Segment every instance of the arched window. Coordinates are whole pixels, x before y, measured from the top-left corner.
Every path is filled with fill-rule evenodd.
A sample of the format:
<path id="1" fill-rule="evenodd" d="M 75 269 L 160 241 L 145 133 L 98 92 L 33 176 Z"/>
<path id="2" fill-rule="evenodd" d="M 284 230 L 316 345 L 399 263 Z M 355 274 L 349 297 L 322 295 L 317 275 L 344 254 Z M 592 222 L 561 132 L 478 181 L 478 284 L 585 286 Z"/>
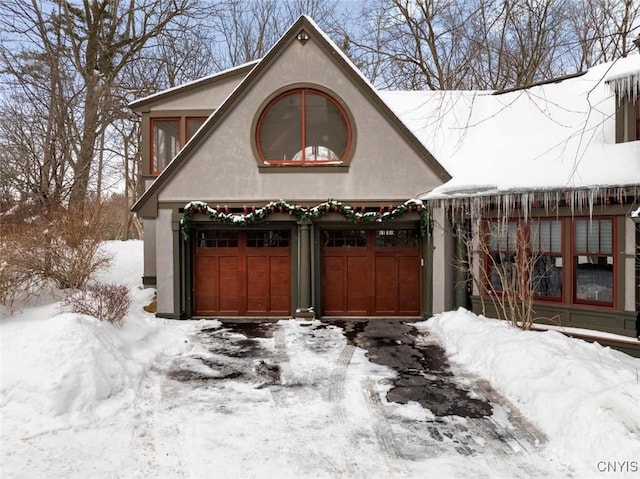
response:
<path id="1" fill-rule="evenodd" d="M 256 138 L 258 153 L 265 164 L 341 164 L 349 152 L 351 141 L 351 127 L 344 109 L 330 96 L 317 90 L 303 88 L 289 91 L 277 97 L 268 104 L 261 114 L 257 124 Z"/>

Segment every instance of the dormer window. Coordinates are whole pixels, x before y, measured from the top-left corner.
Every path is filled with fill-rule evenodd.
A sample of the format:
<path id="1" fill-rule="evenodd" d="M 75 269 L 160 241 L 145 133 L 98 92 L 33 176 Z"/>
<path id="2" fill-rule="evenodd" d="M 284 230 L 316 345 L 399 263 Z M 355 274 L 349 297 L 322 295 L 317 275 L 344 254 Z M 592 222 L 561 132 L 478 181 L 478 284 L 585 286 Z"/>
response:
<path id="1" fill-rule="evenodd" d="M 180 118 L 163 118 L 159 119 L 155 118 L 152 121 L 152 133 L 151 174 L 159 174 L 177 154 L 180 148 Z"/>
<path id="2" fill-rule="evenodd" d="M 314 89 L 300 88 L 283 93 L 270 102 L 260 114 L 255 134 L 258 154 L 263 163 L 267 165 L 297 165 L 342 164 L 350 152 L 352 129 L 347 114 L 338 102 L 326 93 Z"/>
<path id="3" fill-rule="evenodd" d="M 150 171 L 152 175 L 159 175 L 169 163 L 178 153 L 185 143 L 190 140 L 204 123 L 208 117 L 188 117 L 151 118 L 151 158 Z"/>

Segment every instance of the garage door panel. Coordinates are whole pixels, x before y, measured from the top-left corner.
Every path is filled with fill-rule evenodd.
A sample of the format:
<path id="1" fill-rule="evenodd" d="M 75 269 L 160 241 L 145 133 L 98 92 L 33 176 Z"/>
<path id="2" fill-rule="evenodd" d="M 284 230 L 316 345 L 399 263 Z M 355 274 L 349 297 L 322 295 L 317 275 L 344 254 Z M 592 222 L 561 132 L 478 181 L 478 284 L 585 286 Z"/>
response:
<path id="1" fill-rule="evenodd" d="M 346 287 L 347 311 L 344 312 L 355 315 L 363 315 L 367 313 L 371 296 L 370 284 L 368 284 L 369 270 L 368 258 L 365 256 L 358 256 L 354 257 L 347 257 Z"/>
<path id="2" fill-rule="evenodd" d="M 219 308 L 220 314 L 237 315 L 241 309 L 241 299 L 243 295 L 241 277 L 238 266 L 239 260 L 239 256 L 233 256 L 227 257 L 223 256 L 219 258 L 220 269 Z"/>
<path id="3" fill-rule="evenodd" d="M 398 311 L 398 259 L 392 256 L 377 256 L 375 259 L 375 309 L 376 313 L 385 314 L 392 314 Z"/>
<path id="4" fill-rule="evenodd" d="M 261 313 L 265 313 L 268 311 L 269 297 L 269 258 L 266 256 L 249 256 L 246 258 L 247 308 L 247 312 L 252 314 Z"/>
<path id="5" fill-rule="evenodd" d="M 219 310 L 219 289 L 220 285 L 219 276 L 219 258 L 210 256 L 199 257 L 198 266 L 195 271 L 195 279 L 197 304 L 196 308 L 201 311 L 215 311 Z"/>
<path id="6" fill-rule="evenodd" d="M 346 311 L 345 292 L 345 268 L 346 258 L 340 256 L 336 257 L 328 256 L 324 258 L 323 297 L 324 312 L 327 314 L 339 314 Z"/>
<path id="7" fill-rule="evenodd" d="M 269 257 L 270 263 L 269 269 L 270 273 L 270 286 L 269 295 L 271 303 L 269 308 L 273 313 L 284 314 L 288 314 L 291 308 L 291 297 L 290 299 L 291 284 L 290 280 L 291 276 L 291 267 L 289 258 L 281 256 Z"/>

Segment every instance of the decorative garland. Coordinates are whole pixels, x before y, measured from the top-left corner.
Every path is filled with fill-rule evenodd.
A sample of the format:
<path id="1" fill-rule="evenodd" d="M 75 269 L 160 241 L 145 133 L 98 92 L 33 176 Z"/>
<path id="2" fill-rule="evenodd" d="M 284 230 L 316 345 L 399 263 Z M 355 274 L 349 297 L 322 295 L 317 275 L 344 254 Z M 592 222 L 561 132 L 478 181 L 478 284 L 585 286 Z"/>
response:
<path id="1" fill-rule="evenodd" d="M 212 208 L 203 202 L 197 201 L 190 202 L 185 205 L 181 224 L 184 240 L 188 239 L 189 230 L 191 229 L 194 215 L 203 214 L 216 222 L 238 226 L 255 224 L 265 221 L 271 214 L 278 213 L 290 214 L 298 220 L 309 220 L 323 216 L 329 213 L 337 213 L 353 223 L 382 223 L 398 217 L 408 212 L 414 211 L 420 213 L 420 230 L 422 235 L 426 235 L 429 229 L 429 212 L 420 199 L 411 199 L 398 206 L 381 207 L 379 212 L 365 211 L 365 207 L 355 208 L 332 199 L 309 208 L 296 204 L 292 205 L 281 199 L 269 203 L 259 208 L 249 208 L 245 206 L 243 214 L 236 214 L 231 212 L 228 206 Z"/>

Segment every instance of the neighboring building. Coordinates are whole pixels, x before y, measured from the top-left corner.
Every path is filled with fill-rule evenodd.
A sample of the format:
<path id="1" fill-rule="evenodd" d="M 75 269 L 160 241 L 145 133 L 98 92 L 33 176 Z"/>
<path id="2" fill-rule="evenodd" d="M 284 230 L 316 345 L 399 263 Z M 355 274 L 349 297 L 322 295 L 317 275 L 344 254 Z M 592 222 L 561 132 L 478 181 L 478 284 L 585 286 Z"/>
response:
<path id="1" fill-rule="evenodd" d="M 376 90 L 308 17 L 301 17 L 262 59 L 133 102 L 130 107 L 142 116 L 143 140 L 141 147 L 146 191 L 133 208 L 143 220 L 145 232 L 144 283 L 158 288 L 158 316 L 173 318 L 239 316 L 311 317 L 342 316 L 422 318 L 460 305 L 478 309 L 485 289 L 480 282 L 467 289 L 465 272 L 453 266 L 466 255 L 458 234 L 469 230 L 490 232 L 485 255 L 476 255 L 471 270 L 481 270 L 489 258 L 507 265 L 516 219 L 525 220 L 545 269 L 538 274 L 536 314 L 564 324 L 638 337 L 637 227 L 632 218 L 640 191 L 640 141 L 636 96 L 640 56 L 592 69 L 585 74 L 510 92 L 381 92 Z"/>

